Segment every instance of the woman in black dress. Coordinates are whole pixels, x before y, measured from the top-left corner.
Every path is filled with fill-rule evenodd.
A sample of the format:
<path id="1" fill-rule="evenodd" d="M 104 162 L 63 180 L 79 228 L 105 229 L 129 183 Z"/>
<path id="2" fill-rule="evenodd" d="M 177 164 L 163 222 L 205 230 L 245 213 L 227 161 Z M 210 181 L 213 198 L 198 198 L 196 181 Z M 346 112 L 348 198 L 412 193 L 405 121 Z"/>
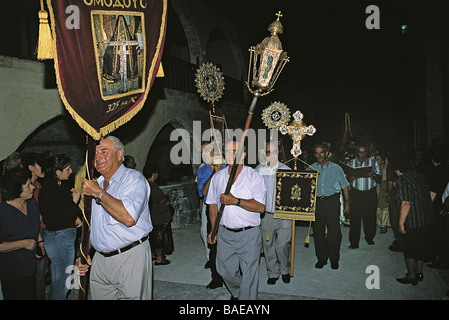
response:
<path id="1" fill-rule="evenodd" d="M 2 180 L 1 192 L 3 201 L 0 206 L 0 279 L 2 283 L 2 292 L 5 300 L 32 300 L 36 299 L 36 258 L 41 258 L 37 255 L 36 247 L 43 248 L 43 243 L 40 234 L 40 222 L 38 206 L 33 196 L 34 187 L 31 181 L 31 174 L 29 170 L 18 167 L 6 172 Z"/>

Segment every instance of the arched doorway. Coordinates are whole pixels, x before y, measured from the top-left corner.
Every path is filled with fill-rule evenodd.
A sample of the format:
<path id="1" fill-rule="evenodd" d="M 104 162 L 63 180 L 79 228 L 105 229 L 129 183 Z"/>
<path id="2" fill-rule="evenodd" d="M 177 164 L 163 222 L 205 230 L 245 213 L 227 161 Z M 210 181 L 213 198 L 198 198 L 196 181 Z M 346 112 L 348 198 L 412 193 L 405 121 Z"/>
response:
<path id="1" fill-rule="evenodd" d="M 175 145 L 183 142 L 175 141 L 170 141 L 171 134 L 174 130 L 188 128 L 182 124 L 180 120 L 174 119 L 160 129 L 151 146 L 145 163 L 155 166 L 158 170 L 159 174 L 157 182 L 163 192 L 169 196 L 171 204 L 175 210 L 172 225 L 173 229 L 181 228 L 186 224 L 197 222 L 199 215 L 199 199 L 195 179 L 196 171 L 193 170 L 192 162 L 187 163 L 173 164 L 170 158 L 170 152 Z"/>
<path id="2" fill-rule="evenodd" d="M 22 142 L 17 151 L 22 152 L 36 152 L 40 153 L 50 151 L 58 154 L 63 153 L 70 157 L 73 170 L 75 172 L 82 166 L 85 158 L 86 142 L 86 134 L 69 116 L 63 115 L 59 115 L 43 124 L 36 129 Z"/>
<path id="3" fill-rule="evenodd" d="M 153 142 L 147 155 L 146 164 L 151 164 L 158 168 L 159 173 L 158 184 L 161 186 L 172 184 L 183 181 L 194 180 L 194 176 L 192 164 L 190 162 L 186 164 L 183 163 L 179 164 L 173 164 L 170 158 L 170 152 L 175 145 L 183 142 L 175 141 L 170 141 L 170 135 L 176 128 L 173 124 L 177 125 L 172 121 L 163 127 L 162 127 Z"/>

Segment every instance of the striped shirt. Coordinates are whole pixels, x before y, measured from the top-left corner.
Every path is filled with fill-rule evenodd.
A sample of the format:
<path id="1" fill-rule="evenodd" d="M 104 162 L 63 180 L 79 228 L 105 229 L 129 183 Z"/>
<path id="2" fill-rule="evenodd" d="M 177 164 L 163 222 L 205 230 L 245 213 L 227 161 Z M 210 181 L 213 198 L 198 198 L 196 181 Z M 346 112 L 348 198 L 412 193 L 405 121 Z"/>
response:
<path id="1" fill-rule="evenodd" d="M 396 202 L 399 209 L 402 201 L 410 202 L 410 209 L 405 221 L 405 227 L 408 229 L 413 229 L 427 226 L 432 222 L 433 216 L 432 201 L 430 195 L 430 188 L 428 183 L 424 176 L 417 172 L 409 172 L 411 173 L 406 173 L 400 176 L 397 181 L 397 191 Z"/>
<path id="2" fill-rule="evenodd" d="M 347 166 L 348 165 L 354 168 L 363 167 L 367 167 L 372 166 L 372 171 L 377 175 L 383 176 L 382 175 L 380 168 L 376 160 L 372 158 L 366 158 L 365 162 L 362 164 L 359 162 L 358 157 L 347 162 Z M 376 187 L 377 185 L 373 178 L 369 177 L 362 178 L 358 178 L 354 180 L 354 181 L 350 183 L 351 187 L 352 187 L 360 191 L 367 191 L 372 189 Z"/>

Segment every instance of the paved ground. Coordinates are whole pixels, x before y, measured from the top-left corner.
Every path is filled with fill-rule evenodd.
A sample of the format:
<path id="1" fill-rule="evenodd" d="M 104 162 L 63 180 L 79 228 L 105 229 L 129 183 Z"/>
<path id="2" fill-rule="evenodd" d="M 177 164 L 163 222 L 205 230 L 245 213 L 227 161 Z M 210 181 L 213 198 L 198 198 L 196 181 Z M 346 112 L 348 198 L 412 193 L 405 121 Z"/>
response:
<path id="1" fill-rule="evenodd" d="M 425 266 L 423 272 L 425 279 L 416 286 L 400 284 L 395 279 L 405 275 L 406 269 L 402 253 L 393 252 L 387 249 L 394 239 L 391 229 L 385 234 L 377 234 L 374 240 L 376 245 L 367 245 L 365 241 L 361 241 L 359 249 L 349 249 L 348 233 L 349 228 L 342 226 L 343 239 L 342 241 L 340 266 L 339 270 L 332 270 L 329 263 L 322 269 L 314 268 L 316 260 L 312 237 L 308 249 L 303 245 L 307 234 L 307 226 L 297 226 L 295 234 L 294 274 L 289 284 L 285 284 L 280 280 L 274 285 L 268 285 L 264 257 L 260 261 L 259 300 L 303 300 L 326 299 L 357 300 L 437 300 L 446 299 L 446 293 L 449 288 L 449 271 L 444 271 L 432 269 Z M 168 258 L 173 262 L 167 266 L 154 266 L 154 300 L 229 300 L 230 295 L 224 287 L 212 290 L 205 287 L 210 282 L 210 271 L 204 268 L 205 261 L 204 252 L 199 234 L 199 225 L 190 225 L 186 229 L 173 230 L 175 252 Z M 372 270 L 379 275 L 378 288 L 367 288 L 367 283 L 370 287 L 377 285 L 373 278 L 374 274 Z"/>
<path id="2" fill-rule="evenodd" d="M 307 232 L 307 226 L 297 226 L 295 234 L 294 274 L 289 284 L 284 284 L 281 279 L 274 285 L 268 285 L 264 257 L 260 261 L 259 300 L 350 300 L 448 300 L 446 293 L 449 289 L 449 271 L 437 270 L 424 266 L 424 280 L 416 286 L 400 284 L 395 279 L 405 275 L 406 271 L 402 253 L 393 252 L 387 249 L 394 239 L 391 229 L 385 234 L 377 234 L 374 240 L 376 245 L 367 245 L 365 241 L 361 241 L 359 249 L 349 249 L 348 234 L 349 228 L 341 226 L 343 236 L 341 251 L 340 269 L 332 270 L 329 263 L 322 269 L 314 268 L 316 260 L 314 252 L 313 237 L 308 248 L 303 245 Z M 204 249 L 199 233 L 200 224 L 192 224 L 183 229 L 173 230 L 175 249 L 174 253 L 167 257 L 173 262 L 165 266 L 154 266 L 154 300 L 178 300 L 177 305 L 182 300 L 195 300 L 199 301 L 216 300 L 229 300 L 230 294 L 224 286 L 213 290 L 205 288 L 210 280 L 210 269 L 204 269 L 205 259 Z M 69 299 L 73 300 L 77 298 L 77 291 L 74 289 Z M 373 279 L 377 273 L 379 281 Z"/>

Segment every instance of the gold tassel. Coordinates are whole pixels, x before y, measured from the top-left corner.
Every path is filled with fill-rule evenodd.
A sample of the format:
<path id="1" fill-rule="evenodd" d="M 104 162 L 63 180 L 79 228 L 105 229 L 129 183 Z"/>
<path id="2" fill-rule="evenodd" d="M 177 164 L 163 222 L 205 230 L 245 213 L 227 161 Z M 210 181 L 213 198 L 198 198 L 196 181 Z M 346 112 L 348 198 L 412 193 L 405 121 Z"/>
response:
<path id="1" fill-rule="evenodd" d="M 161 62 L 158 69 L 156 76 L 157 77 L 165 77 L 164 71 L 162 66 L 162 62 Z"/>
<path id="2" fill-rule="evenodd" d="M 269 241 L 270 241 L 270 235 L 271 223 L 273 216 L 272 214 L 270 217 L 269 225 L 266 237 L 266 239 L 264 240 Z M 266 211 L 265 214 L 267 214 Z"/>
<path id="3" fill-rule="evenodd" d="M 53 51 L 53 46 L 51 33 L 48 20 L 48 13 L 44 9 L 43 0 L 40 0 L 41 9 L 38 13 L 39 19 L 39 36 L 38 41 L 37 56 L 38 60 L 52 59 L 54 58 Z"/>
<path id="4" fill-rule="evenodd" d="M 308 232 L 308 233 L 305 240 L 305 245 L 303 245 L 307 248 L 309 247 L 310 239 L 310 231 L 312 222 L 311 220 L 309 225 Z"/>

